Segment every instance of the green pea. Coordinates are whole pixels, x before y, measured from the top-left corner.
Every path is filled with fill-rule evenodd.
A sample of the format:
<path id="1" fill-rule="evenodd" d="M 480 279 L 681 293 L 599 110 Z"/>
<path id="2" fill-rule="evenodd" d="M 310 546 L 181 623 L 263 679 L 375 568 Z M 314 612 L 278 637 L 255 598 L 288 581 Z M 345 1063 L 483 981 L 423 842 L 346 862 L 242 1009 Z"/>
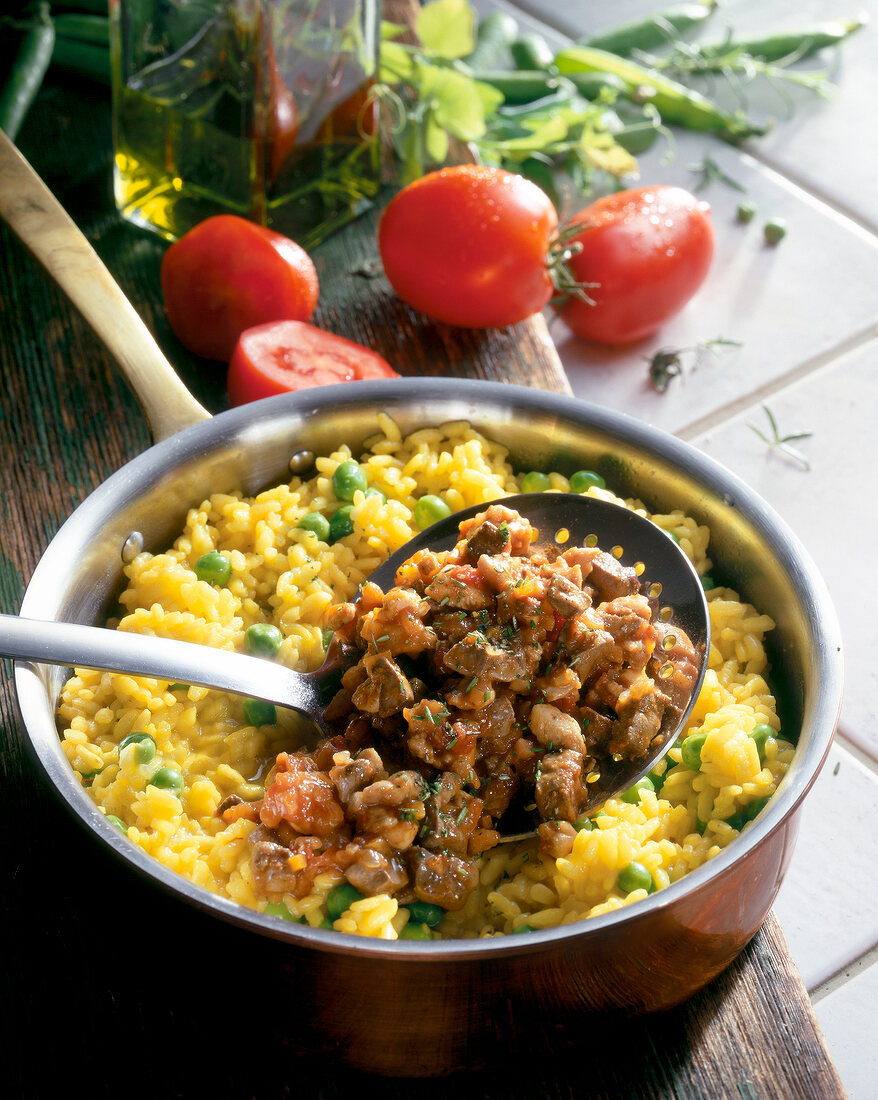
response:
<path id="1" fill-rule="evenodd" d="M 376 497 L 380 498 L 381 502 L 385 503 L 387 498 L 383 492 L 376 488 L 370 487 L 365 492 L 365 499 Z"/>
<path id="2" fill-rule="evenodd" d="M 758 816 L 770 801 L 770 795 L 754 800 L 745 807 L 744 812 L 747 820 L 752 821 Z"/>
<path id="3" fill-rule="evenodd" d="M 674 532 L 669 530 L 665 530 L 664 533 L 674 542 L 678 545 L 680 545 L 680 540 L 678 536 Z"/>
<path id="4" fill-rule="evenodd" d="M 330 530 L 330 522 L 325 516 L 318 512 L 309 512 L 298 521 L 297 528 L 312 532 L 320 541 L 329 542 Z"/>
<path id="5" fill-rule="evenodd" d="M 419 499 L 414 508 L 414 520 L 419 529 L 423 530 L 451 514 L 451 510 L 447 503 L 438 495 L 428 494 Z"/>
<path id="6" fill-rule="evenodd" d="M 580 494 L 587 492 L 589 488 L 593 487 L 606 488 L 606 483 L 603 477 L 595 471 L 587 470 L 581 470 L 574 473 L 569 479 L 570 489 L 572 492 Z"/>
<path id="7" fill-rule="evenodd" d="M 333 543 L 353 533 L 354 529 L 354 524 L 351 517 L 352 505 L 344 505 L 334 513 L 329 522 L 329 542 Z"/>
<path id="8" fill-rule="evenodd" d="M 246 630 L 244 639 L 246 651 L 253 656 L 268 657 L 275 657 L 283 641 L 283 636 L 280 630 L 272 623 L 259 622 L 253 624 Z"/>
<path id="9" fill-rule="evenodd" d="M 696 732 L 686 737 L 683 741 L 681 747 L 681 751 L 682 763 L 688 768 L 693 771 L 697 771 L 701 768 L 703 746 L 706 740 L 707 734 L 703 732 Z"/>
<path id="10" fill-rule="evenodd" d="M 365 492 L 368 486 L 366 475 L 356 461 L 348 460 L 339 464 L 332 476 L 332 484 L 334 493 L 339 500 L 352 501 L 357 490 Z"/>
<path id="11" fill-rule="evenodd" d="M 654 885 L 651 873 L 643 864 L 637 861 L 631 861 L 619 872 L 618 885 L 621 891 L 625 893 L 630 893 L 635 890 L 640 889 L 651 891 Z"/>
<path id="12" fill-rule="evenodd" d="M 106 814 L 106 820 L 124 834 L 127 834 L 127 827 L 124 823 L 118 816 L 111 814 Z"/>
<path id="13" fill-rule="evenodd" d="M 351 883 L 345 882 L 331 888 L 326 897 L 326 907 L 328 915 L 332 920 L 336 920 L 356 901 L 361 900 L 364 896 Z"/>
<path id="14" fill-rule="evenodd" d="M 333 924 L 332 920 L 328 917 L 324 917 L 318 927 L 321 929 L 329 930 L 333 930 Z"/>
<path id="15" fill-rule="evenodd" d="M 529 471 L 522 479 L 520 489 L 522 493 L 529 493 L 544 492 L 550 488 L 550 479 L 545 473 L 538 471 Z"/>
<path id="16" fill-rule="evenodd" d="M 182 774 L 175 768 L 164 766 L 157 770 L 150 781 L 152 785 L 161 789 L 167 789 L 178 795 L 184 790 L 184 780 Z"/>
<path id="17" fill-rule="evenodd" d="M 593 831 L 596 827 L 594 822 L 590 817 L 585 817 L 573 822 L 573 826 L 576 831 Z"/>
<path id="18" fill-rule="evenodd" d="M 247 725 L 258 726 L 275 724 L 277 719 L 276 707 L 272 704 L 263 700 L 249 698 L 244 701 L 243 708 L 244 719 Z"/>
<path id="19" fill-rule="evenodd" d="M 772 727 L 766 724 L 758 724 L 750 733 L 750 737 L 754 740 L 757 746 L 759 756 L 760 764 L 764 765 L 766 754 L 766 742 L 769 737 L 776 737 L 775 732 Z"/>
<path id="20" fill-rule="evenodd" d="M 443 918 L 445 914 L 445 910 L 440 906 L 422 901 L 416 900 L 407 906 L 411 915 L 411 920 L 417 922 L 433 927 L 439 923 Z"/>
<path id="21" fill-rule="evenodd" d="M 331 643 L 335 631 L 328 629 L 321 629 L 321 639 L 324 650 L 328 649 Z"/>
<path id="22" fill-rule="evenodd" d="M 742 810 L 731 815 L 726 821 L 729 826 L 740 832 L 748 820 L 745 813 Z"/>
<path id="23" fill-rule="evenodd" d="M 737 217 L 740 222 L 745 223 L 749 223 L 754 218 L 757 211 L 757 205 L 751 200 L 744 200 L 737 206 Z"/>
<path id="24" fill-rule="evenodd" d="M 425 923 L 414 923 L 410 921 L 403 928 L 399 934 L 399 939 L 420 940 L 424 941 L 433 939 L 433 935 L 429 926 Z"/>
<path id="25" fill-rule="evenodd" d="M 786 236 L 788 227 L 786 221 L 781 218 L 774 218 L 765 223 L 763 230 L 764 237 L 767 243 L 771 245 L 776 245 Z"/>
<path id="26" fill-rule="evenodd" d="M 139 764 L 147 764 L 156 756 L 156 744 L 154 738 L 147 733 L 139 732 L 126 736 L 119 745 L 119 752 L 120 756 L 125 749 L 131 745 L 136 745 L 135 754 L 135 761 Z"/>
<path id="27" fill-rule="evenodd" d="M 706 831 L 707 827 L 707 823 L 697 818 L 696 821 L 696 830 L 699 835 L 703 836 Z"/>
<path id="28" fill-rule="evenodd" d="M 644 776 L 621 795 L 621 799 L 627 803 L 634 804 L 639 803 L 641 791 L 646 790 L 651 791 L 655 790 L 654 784 L 648 776 Z"/>
<path id="29" fill-rule="evenodd" d="M 231 577 L 231 564 L 229 558 L 225 555 L 215 550 L 202 555 L 195 564 L 195 572 L 198 579 L 219 586 L 225 585 Z"/>
<path id="30" fill-rule="evenodd" d="M 534 927 L 527 924 L 522 924 L 512 929 L 512 934 L 530 933 L 536 931 Z"/>
<path id="31" fill-rule="evenodd" d="M 700 577 L 701 584 L 704 591 L 710 591 L 716 587 L 714 579 L 709 574 L 705 574 Z"/>
<path id="32" fill-rule="evenodd" d="M 304 918 L 300 917 L 295 917 L 289 910 L 286 905 L 280 902 L 271 902 L 266 905 L 263 912 L 267 915 L 278 917 L 284 920 L 295 923 L 303 923 Z"/>

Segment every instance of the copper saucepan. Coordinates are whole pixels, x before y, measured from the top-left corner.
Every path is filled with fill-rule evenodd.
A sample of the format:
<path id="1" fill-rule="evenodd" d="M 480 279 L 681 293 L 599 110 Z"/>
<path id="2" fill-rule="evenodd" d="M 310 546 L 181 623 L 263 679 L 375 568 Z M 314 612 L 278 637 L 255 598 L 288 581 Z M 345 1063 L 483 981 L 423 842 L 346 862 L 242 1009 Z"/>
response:
<path id="1" fill-rule="evenodd" d="M 229 948 L 246 955 L 248 943 L 270 944 L 272 977 L 261 997 L 261 1011 L 308 1033 L 314 1048 L 368 1071 L 405 1075 L 434 1074 L 488 1062 L 510 1046 L 515 1027 L 538 1018 L 548 1027 L 569 1021 L 572 1013 L 642 1012 L 671 1007 L 692 995 L 731 962 L 758 929 L 772 903 L 791 857 L 800 805 L 826 757 L 841 705 L 842 667 L 839 625 L 824 583 L 805 549 L 766 503 L 730 472 L 696 449 L 636 419 L 554 394 L 504 384 L 428 379 L 357 383 L 304 391 L 225 412 L 210 420 L 154 348 L 134 363 L 132 331 L 147 332 L 127 305 L 127 333 L 114 347 L 102 301 L 125 302 L 82 238 L 76 239 L 52 197 L 37 193 L 15 153 L 3 148 L 0 169 L 20 175 L 6 186 L 2 213 L 59 281 L 87 287 L 76 302 L 121 361 L 160 442 L 122 468 L 78 507 L 48 546 L 25 593 L 21 614 L 36 618 L 98 623 L 121 582 L 122 555 L 132 548 L 164 549 L 181 529 L 187 509 L 213 492 L 257 490 L 287 477 L 290 455 L 305 448 L 320 453 L 344 440 L 355 450 L 376 428 L 376 413 L 386 410 L 404 430 L 464 418 L 485 434 L 503 441 L 517 469 L 600 469 L 618 492 L 640 497 L 653 510 L 681 509 L 711 527 L 714 573 L 778 623 L 770 643 L 771 675 L 781 700 L 784 730 L 799 732 L 797 755 L 774 800 L 741 837 L 688 877 L 631 907 L 564 928 L 478 941 L 377 941 L 280 922 L 203 891 L 153 860 L 106 821 L 74 775 L 61 749 L 54 713 L 64 673 L 57 668 L 17 663 L 14 678 L 27 740 L 48 780 L 79 820 L 129 867 L 178 899 L 228 924 Z M 34 222 L 53 238 L 42 254 L 24 213 L 8 198 L 25 188 Z"/>

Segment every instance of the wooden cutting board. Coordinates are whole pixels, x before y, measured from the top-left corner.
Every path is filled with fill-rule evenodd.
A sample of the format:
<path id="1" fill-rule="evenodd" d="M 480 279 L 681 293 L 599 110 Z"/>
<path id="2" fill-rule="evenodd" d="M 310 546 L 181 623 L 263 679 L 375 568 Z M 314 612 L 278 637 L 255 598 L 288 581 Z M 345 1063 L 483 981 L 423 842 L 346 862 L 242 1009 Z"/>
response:
<path id="1" fill-rule="evenodd" d="M 389 1098 L 444 1096 L 451 1087 L 465 1096 L 529 1100 L 582 1097 L 729 1100 L 837 1098 L 845 1096 L 779 927 L 772 915 L 740 957 L 703 992 L 676 1010 L 627 1023 L 623 1034 L 600 1035 L 575 1017 L 532 1057 L 532 1070 L 509 1075 L 501 1065 L 454 1081 L 374 1081 L 331 1064 L 316 1067 L 284 1053 L 285 1037 L 259 1012 L 260 992 L 272 975 L 260 971 L 256 949 L 251 968 L 224 970 L 224 929 L 139 882 L 74 827 L 27 757 L 8 675 L 0 685 L 5 823 L 0 848 L 4 880 L 0 898 L 6 954 L 7 1056 L 4 1073 L 11 1096 L 43 1096 L 55 1083 L 76 1081 L 92 1095 L 253 1097 L 348 1098 L 352 1088 L 377 1087 Z M 6 230 L 0 232 L 0 363 L 5 384 L 0 414 L 0 531 L 0 607 L 15 612 L 41 551 L 59 525 L 89 491 L 151 443 L 142 413 L 107 355 Z M 397 301 L 376 264 L 376 210 L 315 251 L 322 293 L 317 323 L 379 349 L 401 372 L 506 381 L 569 393 L 568 381 L 541 317 L 500 332 L 469 333 L 427 323 Z M 192 391 L 212 413 L 225 407 L 223 380 L 216 367 L 187 356 L 168 329 L 161 307 L 158 272 L 164 244 L 121 223 L 112 206 L 107 89 L 66 83 L 53 76 L 44 89 L 18 144 L 95 245 Z M 38 1059 L 22 1056 L 37 1041 Z"/>

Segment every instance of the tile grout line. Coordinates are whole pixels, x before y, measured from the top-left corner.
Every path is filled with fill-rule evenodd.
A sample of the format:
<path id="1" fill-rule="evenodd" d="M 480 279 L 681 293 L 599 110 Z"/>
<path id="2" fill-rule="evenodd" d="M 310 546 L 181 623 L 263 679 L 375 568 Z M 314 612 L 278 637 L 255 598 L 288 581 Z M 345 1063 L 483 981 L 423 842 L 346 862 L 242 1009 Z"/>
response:
<path id="1" fill-rule="evenodd" d="M 812 1005 L 816 1006 L 827 997 L 843 988 L 854 979 L 878 963 L 878 944 L 875 944 L 856 959 L 847 964 L 834 974 L 816 985 L 809 993 Z"/>
<path id="2" fill-rule="evenodd" d="M 696 437 L 722 425 L 751 406 L 772 396 L 793 384 L 829 366 L 842 357 L 867 345 L 878 338 L 878 322 L 864 330 L 842 340 L 831 348 L 793 368 L 785 374 L 746 394 L 729 402 L 678 430 L 674 434 L 683 440 L 691 441 Z"/>

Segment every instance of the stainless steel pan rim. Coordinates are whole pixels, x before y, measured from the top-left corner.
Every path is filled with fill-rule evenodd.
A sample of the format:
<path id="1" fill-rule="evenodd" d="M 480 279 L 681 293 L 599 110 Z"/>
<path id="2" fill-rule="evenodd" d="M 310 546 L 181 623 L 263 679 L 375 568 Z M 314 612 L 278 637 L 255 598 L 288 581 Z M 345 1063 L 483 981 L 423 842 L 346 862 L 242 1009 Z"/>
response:
<path id="1" fill-rule="evenodd" d="M 423 424 L 452 420 L 473 420 L 480 429 L 506 445 L 506 434 L 525 417 L 529 425 L 557 426 L 635 450 L 659 470 L 675 471 L 724 504 L 762 540 L 802 602 L 801 612 L 815 633 L 808 657 L 808 681 L 815 686 L 803 701 L 802 735 L 793 766 L 769 806 L 737 841 L 682 880 L 629 908 L 577 923 L 520 936 L 461 941 L 378 941 L 290 924 L 255 913 L 192 884 L 154 860 L 110 825 L 74 776 L 62 752 L 53 716 L 61 672 L 17 661 L 14 674 L 19 706 L 29 745 L 41 769 L 73 814 L 124 862 L 172 894 L 240 928 L 321 951 L 379 958 L 431 960 L 472 959 L 542 951 L 555 942 L 573 940 L 624 922 L 631 925 L 716 880 L 742 856 L 758 847 L 796 808 L 813 783 L 828 752 L 840 705 L 842 676 L 841 641 L 836 615 L 822 576 L 794 534 L 758 495 L 726 468 L 693 447 L 635 418 L 560 395 L 499 383 L 441 379 L 404 379 L 392 382 L 356 383 L 303 391 L 235 409 L 188 428 L 149 449 L 116 472 L 75 510 L 46 549 L 27 588 L 20 613 L 37 618 L 95 618 L 105 595 L 71 591 L 70 561 L 90 552 L 96 540 L 159 478 L 173 485 L 180 469 L 195 469 L 217 453 L 236 456 L 271 439 L 267 461 L 256 461 L 244 491 L 254 492 L 283 474 L 283 457 L 298 449 L 296 433 L 345 414 L 369 409 Z M 122 540 L 115 538 L 116 553 L 106 558 L 106 578 L 119 573 Z M 205 483 L 203 497 L 215 488 Z"/>

